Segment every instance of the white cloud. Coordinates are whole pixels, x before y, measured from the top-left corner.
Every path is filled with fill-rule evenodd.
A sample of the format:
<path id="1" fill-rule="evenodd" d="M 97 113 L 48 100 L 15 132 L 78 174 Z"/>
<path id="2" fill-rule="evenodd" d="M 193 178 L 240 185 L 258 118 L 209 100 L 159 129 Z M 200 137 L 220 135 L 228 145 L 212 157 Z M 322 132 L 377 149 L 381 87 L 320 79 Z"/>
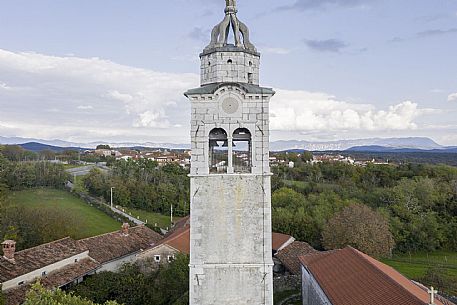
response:
<path id="1" fill-rule="evenodd" d="M 264 47 L 266 48 L 262 48 L 261 51 L 262 53 L 266 53 L 278 55 L 286 55 L 291 53 L 291 51 L 290 49 L 275 47 Z"/>
<path id="2" fill-rule="evenodd" d="M 77 108 L 77 109 L 82 110 L 91 110 L 95 108 L 91 105 L 79 105 Z"/>
<path id="3" fill-rule="evenodd" d="M 448 97 L 448 101 L 451 102 L 457 101 L 457 93 L 452 93 L 454 94 L 450 94 Z"/>
<path id="4" fill-rule="evenodd" d="M 139 142 L 156 141 L 180 143 L 187 143 L 190 114 L 190 104 L 182 95 L 187 89 L 199 86 L 199 76 L 195 74 L 180 74 L 164 73 L 121 65 L 97 58 L 60 57 L 31 53 L 14 53 L 0 49 L 0 117 L 2 121 L 0 128 L 0 134 L 7 136 L 16 136 L 66 140 L 76 142 L 88 142 L 97 140 L 116 141 L 126 140 Z M 415 130 L 419 127 L 416 118 L 430 110 L 420 109 L 416 103 L 406 101 L 383 110 L 369 104 L 358 104 L 342 101 L 326 93 L 316 93 L 279 89 L 271 104 L 271 126 L 273 130 L 337 135 L 349 131 L 354 137 L 371 132 L 377 133 Z M 15 90 L 2 90 L 11 86 Z"/>
<path id="5" fill-rule="evenodd" d="M 370 131 L 393 130 L 407 130 L 416 129 L 417 125 L 413 120 L 426 111 L 419 108 L 417 104 L 410 101 L 406 101 L 390 107 L 386 110 L 376 110 L 373 105 L 365 104 L 354 104 L 338 100 L 334 97 L 324 93 L 312 93 L 304 91 L 299 91 L 277 90 L 277 95 L 273 98 L 271 106 L 271 126 L 273 130 L 305 131 L 316 130 L 334 131 L 351 130 L 366 130 Z"/>
<path id="6" fill-rule="evenodd" d="M 190 112 L 188 103 L 182 94 L 187 90 L 199 85 L 199 77 L 194 74 L 181 74 L 165 73 L 121 65 L 110 61 L 96 58 L 60 57 L 27 52 L 15 53 L 0 49 L 0 115 L 24 130 L 31 123 L 38 125 L 52 121 L 61 130 L 78 126 L 84 126 L 89 129 L 93 128 L 113 130 L 118 129 L 135 134 L 132 130 L 136 128 L 176 128 L 186 121 L 183 118 Z M 38 132 L 35 127 L 23 132 L 33 136 Z M 151 137 L 158 133 L 150 130 L 142 133 Z M 75 112 L 71 109 L 87 110 L 83 112 Z M 187 134 L 182 129 L 176 133 Z M 50 114 L 49 108 L 53 110 L 55 114 Z M 13 85 L 14 91 L 8 90 Z M 91 135 L 80 135 L 85 138 Z"/>
<path id="7" fill-rule="evenodd" d="M 10 88 L 6 83 L 0 82 L 0 90 L 11 90 L 11 86 Z"/>

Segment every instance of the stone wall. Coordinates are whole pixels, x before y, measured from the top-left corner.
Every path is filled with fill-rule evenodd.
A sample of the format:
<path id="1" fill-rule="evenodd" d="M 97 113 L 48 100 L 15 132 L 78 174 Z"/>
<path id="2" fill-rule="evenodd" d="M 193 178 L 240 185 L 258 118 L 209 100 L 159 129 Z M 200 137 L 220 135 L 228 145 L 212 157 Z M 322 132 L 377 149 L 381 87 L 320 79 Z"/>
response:
<path id="1" fill-rule="evenodd" d="M 226 51 L 215 51 L 215 52 L 207 54 L 201 56 L 201 84 L 204 85 L 214 83 L 227 82 L 250 83 L 255 85 L 259 85 L 259 73 L 260 57 L 259 55 L 255 55 L 249 52 L 239 51 L 234 52 Z"/>
<path id="2" fill-rule="evenodd" d="M 283 276 L 280 276 L 274 277 L 274 292 L 280 292 L 294 290 L 300 290 L 301 288 L 301 277 L 296 275 L 287 275 Z"/>
<path id="3" fill-rule="evenodd" d="M 191 288 L 190 292 L 191 304 L 200 305 L 249 305 L 272 304 L 273 278 L 271 250 L 271 237 L 270 176 L 246 174 L 247 175 L 219 175 L 193 176 L 191 180 L 191 258 L 190 262 L 191 270 Z"/>

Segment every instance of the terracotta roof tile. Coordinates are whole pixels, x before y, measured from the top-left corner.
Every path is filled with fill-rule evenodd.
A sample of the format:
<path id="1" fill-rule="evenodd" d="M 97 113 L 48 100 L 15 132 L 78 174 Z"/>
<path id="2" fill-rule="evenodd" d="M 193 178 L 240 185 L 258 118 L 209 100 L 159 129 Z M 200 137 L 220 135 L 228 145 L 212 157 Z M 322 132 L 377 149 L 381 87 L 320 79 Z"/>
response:
<path id="1" fill-rule="evenodd" d="M 182 253 L 185 254 L 190 254 L 190 227 L 188 226 L 182 226 L 184 227 L 177 228 L 172 234 L 160 241 L 159 245 L 165 244 L 170 246 Z"/>
<path id="2" fill-rule="evenodd" d="M 41 278 L 40 281 L 44 287 L 49 289 L 57 287 L 61 287 L 66 285 L 81 277 L 90 273 L 101 266 L 96 262 L 91 259 L 83 259 L 76 263 L 74 263 L 59 270 L 51 273 L 46 276 Z M 27 284 L 17 288 L 9 289 L 4 292 L 7 301 L 6 305 L 17 305 L 23 303 L 27 292 L 30 288 L 32 284 Z"/>
<path id="3" fill-rule="evenodd" d="M 294 241 L 294 239 L 292 236 L 284 234 L 278 233 L 272 233 L 272 250 L 274 251 L 278 251 L 282 249 L 285 245 Z"/>
<path id="4" fill-rule="evenodd" d="M 38 269 L 39 269 L 86 251 L 78 245 L 76 241 L 70 238 L 66 238 L 45 244 L 21 251 L 15 253 L 15 264 L 12 263 L 0 256 L 0 282 L 5 282 Z"/>
<path id="5" fill-rule="evenodd" d="M 307 243 L 298 241 L 295 241 L 277 253 L 275 257 L 279 259 L 286 269 L 293 274 L 298 275 L 301 273 L 300 257 L 308 254 L 318 252 L 314 248 Z"/>
<path id="6" fill-rule="evenodd" d="M 84 239 L 78 241 L 79 247 L 89 250 L 89 256 L 93 258 L 97 261 L 103 264 L 139 251 L 143 249 L 146 249 L 157 244 L 162 238 L 162 236 L 145 226 L 137 226 L 129 229 L 129 235 L 124 235 L 119 231 Z"/>
<path id="7" fill-rule="evenodd" d="M 307 255 L 300 258 L 301 263 L 310 271 L 333 305 L 350 305 L 359 304 L 382 305 L 402 304 L 403 305 L 425 305 L 429 299 L 428 294 L 425 290 L 421 289 L 415 284 L 393 269 L 358 251 L 350 247 L 344 249 Z M 436 301 L 436 305 L 445 305 L 440 301 Z"/>

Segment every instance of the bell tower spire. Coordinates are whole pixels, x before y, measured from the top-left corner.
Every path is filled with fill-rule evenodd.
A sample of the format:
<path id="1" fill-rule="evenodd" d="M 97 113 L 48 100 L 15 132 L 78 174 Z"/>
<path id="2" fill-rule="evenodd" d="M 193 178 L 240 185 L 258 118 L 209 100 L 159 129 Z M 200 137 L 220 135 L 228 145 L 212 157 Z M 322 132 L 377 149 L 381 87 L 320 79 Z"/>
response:
<path id="1" fill-rule="evenodd" d="M 257 52 L 255 46 L 250 42 L 250 38 L 249 31 L 248 27 L 238 19 L 237 14 L 238 12 L 236 4 L 236 0 L 226 0 L 225 16 L 222 22 L 215 26 L 212 31 L 210 44 L 204 50 L 209 50 L 214 48 L 227 46 L 230 32 L 233 32 L 235 47 L 245 49 L 253 52 Z"/>

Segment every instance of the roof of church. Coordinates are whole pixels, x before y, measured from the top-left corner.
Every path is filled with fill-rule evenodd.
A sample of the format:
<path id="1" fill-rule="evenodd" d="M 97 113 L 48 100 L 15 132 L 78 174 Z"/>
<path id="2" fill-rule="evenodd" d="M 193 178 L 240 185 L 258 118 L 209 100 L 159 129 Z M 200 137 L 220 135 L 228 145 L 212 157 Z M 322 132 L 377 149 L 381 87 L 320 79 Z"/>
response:
<path id="1" fill-rule="evenodd" d="M 184 95 L 187 97 L 192 95 L 207 94 L 213 94 L 220 88 L 224 86 L 232 85 L 240 87 L 243 90 L 248 94 L 265 94 L 272 95 L 276 93 L 272 88 L 268 88 L 262 87 L 256 85 L 241 83 L 215 83 L 213 84 L 204 85 L 198 88 L 188 90 Z"/>
<path id="2" fill-rule="evenodd" d="M 287 246 L 276 254 L 275 257 L 279 259 L 286 269 L 291 273 L 297 275 L 301 274 L 300 261 L 299 257 L 306 255 L 318 252 L 314 248 L 305 242 L 295 241 Z"/>
<path id="3" fill-rule="evenodd" d="M 400 304 L 405 305 L 421 305 L 428 304 L 430 297 L 425 287 L 419 285 L 411 281 L 392 268 L 351 247 L 339 250 L 309 254 L 300 258 L 301 263 L 309 270 L 333 305 L 348 305 L 359 304 L 382 305 Z M 442 299 L 435 301 L 437 305 L 453 304 Z"/>
<path id="4" fill-rule="evenodd" d="M 158 243 L 162 239 L 161 235 L 150 229 L 145 226 L 137 226 L 129 229 L 128 236 L 119 231 L 84 239 L 77 241 L 80 247 L 89 250 L 89 256 L 102 264 L 148 248 Z"/>
<path id="5" fill-rule="evenodd" d="M 14 256 L 14 263 L 11 262 L 0 256 L 0 282 L 5 282 L 38 269 L 42 268 L 86 251 L 86 250 L 79 245 L 76 241 L 68 237 L 63 239 L 48 243 L 24 250 L 16 252 Z"/>

